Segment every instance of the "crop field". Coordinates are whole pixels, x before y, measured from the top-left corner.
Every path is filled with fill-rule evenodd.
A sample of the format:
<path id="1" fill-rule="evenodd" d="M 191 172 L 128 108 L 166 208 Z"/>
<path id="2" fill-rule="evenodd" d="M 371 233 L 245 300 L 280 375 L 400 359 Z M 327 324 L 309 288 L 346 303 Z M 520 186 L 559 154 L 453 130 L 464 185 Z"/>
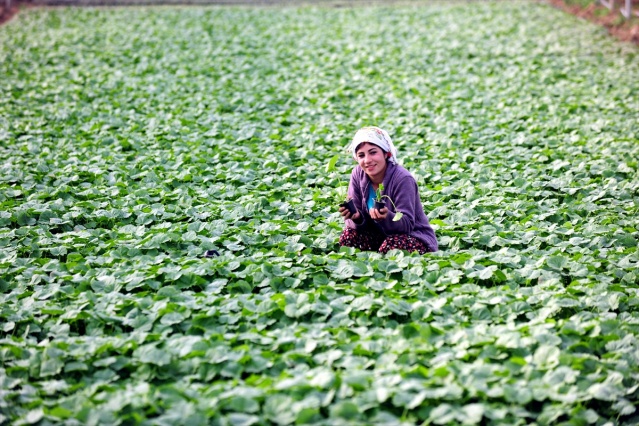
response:
<path id="1" fill-rule="evenodd" d="M 639 50 L 606 37 L 605 31 L 540 3 L 500 2 L 410 7 L 310 8 L 195 8 L 30 9 L 0 29 L 0 424 L 129 425 L 277 425 L 548 424 L 583 425 L 639 424 Z M 441 251 L 421 256 L 393 250 L 387 255 L 340 248 L 339 194 L 355 164 L 344 150 L 355 131 L 366 124 L 386 128 L 398 145 L 400 161 L 417 179 L 423 204 L 436 230 Z M 203 251 L 215 249 L 221 256 L 204 259 Z"/>

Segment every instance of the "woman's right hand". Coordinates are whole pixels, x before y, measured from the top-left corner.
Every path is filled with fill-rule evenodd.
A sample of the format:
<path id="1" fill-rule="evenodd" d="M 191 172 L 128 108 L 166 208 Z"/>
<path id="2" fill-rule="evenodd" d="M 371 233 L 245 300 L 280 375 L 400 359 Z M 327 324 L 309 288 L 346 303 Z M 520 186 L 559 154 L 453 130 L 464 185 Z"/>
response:
<path id="1" fill-rule="evenodd" d="M 352 214 L 350 212 L 347 208 L 343 207 L 339 207 L 339 212 L 345 220 L 350 219 L 354 221 L 355 222 L 359 222 L 361 218 L 361 214 L 357 210 L 356 213 Z"/>

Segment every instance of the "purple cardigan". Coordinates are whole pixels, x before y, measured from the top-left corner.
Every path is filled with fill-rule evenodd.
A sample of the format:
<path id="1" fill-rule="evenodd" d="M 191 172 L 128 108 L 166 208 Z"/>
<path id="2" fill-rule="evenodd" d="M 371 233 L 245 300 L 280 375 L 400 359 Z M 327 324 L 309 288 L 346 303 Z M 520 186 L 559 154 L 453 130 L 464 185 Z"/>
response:
<path id="1" fill-rule="evenodd" d="M 357 224 L 351 220 L 346 220 L 346 225 L 350 228 L 361 231 L 374 225 L 386 235 L 401 234 L 409 235 L 416 238 L 426 244 L 430 252 L 438 251 L 438 242 L 421 203 L 416 181 L 410 173 L 401 166 L 388 162 L 383 182 L 384 190 L 383 194 L 389 196 L 403 216 L 399 221 L 393 222 L 395 212 L 391 203 L 386 199 L 386 205 L 389 211 L 386 219 L 380 222 L 376 222 L 371 219 L 366 204 L 369 188 L 372 183 L 362 168 L 358 165 L 353 170 L 348 190 L 348 194 L 354 201 L 356 207 L 364 218 L 362 224 Z"/>

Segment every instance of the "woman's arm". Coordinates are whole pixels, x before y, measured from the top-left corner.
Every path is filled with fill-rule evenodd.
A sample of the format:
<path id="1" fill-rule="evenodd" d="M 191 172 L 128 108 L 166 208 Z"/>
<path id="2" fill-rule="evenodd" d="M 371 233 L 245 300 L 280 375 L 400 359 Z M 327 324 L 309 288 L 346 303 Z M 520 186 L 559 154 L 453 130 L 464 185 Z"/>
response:
<path id="1" fill-rule="evenodd" d="M 393 209 L 393 205 L 386 198 L 386 203 L 388 211 L 386 218 L 384 220 L 377 222 L 386 235 L 398 234 L 411 234 L 415 224 L 417 200 L 419 200 L 418 189 L 415 179 L 409 176 L 402 179 L 395 187 L 393 192 L 387 194 L 391 199 L 395 205 L 396 210 Z M 393 221 L 397 211 L 401 211 L 402 217 L 397 221 Z"/>
<path id="2" fill-rule="evenodd" d="M 356 222 L 348 218 L 345 222 L 348 227 L 356 230 L 365 228 L 367 220 L 366 217 L 367 216 L 366 212 L 361 211 L 361 208 L 363 200 L 362 196 L 363 192 L 359 184 L 359 180 L 357 174 L 358 166 L 353 169 L 350 180 L 348 190 L 348 195 L 354 202 L 356 208 L 359 213 L 360 217 L 357 222 Z"/>

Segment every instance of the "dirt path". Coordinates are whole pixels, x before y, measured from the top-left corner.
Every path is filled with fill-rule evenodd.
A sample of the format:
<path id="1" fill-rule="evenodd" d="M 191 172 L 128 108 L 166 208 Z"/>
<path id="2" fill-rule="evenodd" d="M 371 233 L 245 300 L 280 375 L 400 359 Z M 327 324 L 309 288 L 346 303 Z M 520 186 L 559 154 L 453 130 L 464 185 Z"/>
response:
<path id="1" fill-rule="evenodd" d="M 619 6 L 624 1 L 616 1 L 617 7 L 616 11 L 611 11 L 599 4 L 593 3 L 585 7 L 569 4 L 564 0 L 547 0 L 551 4 L 565 11 L 566 12 L 606 27 L 609 33 L 613 36 L 622 41 L 629 42 L 639 45 L 639 17 L 635 16 L 630 19 L 625 19 L 618 10 Z M 639 0 L 633 0 L 633 12 L 639 12 Z"/>
<path id="2" fill-rule="evenodd" d="M 0 25 L 1 25 L 13 18 L 14 15 L 18 13 L 19 8 L 17 4 L 13 3 L 11 8 L 7 10 L 5 3 L 3 2 L 0 6 Z"/>

